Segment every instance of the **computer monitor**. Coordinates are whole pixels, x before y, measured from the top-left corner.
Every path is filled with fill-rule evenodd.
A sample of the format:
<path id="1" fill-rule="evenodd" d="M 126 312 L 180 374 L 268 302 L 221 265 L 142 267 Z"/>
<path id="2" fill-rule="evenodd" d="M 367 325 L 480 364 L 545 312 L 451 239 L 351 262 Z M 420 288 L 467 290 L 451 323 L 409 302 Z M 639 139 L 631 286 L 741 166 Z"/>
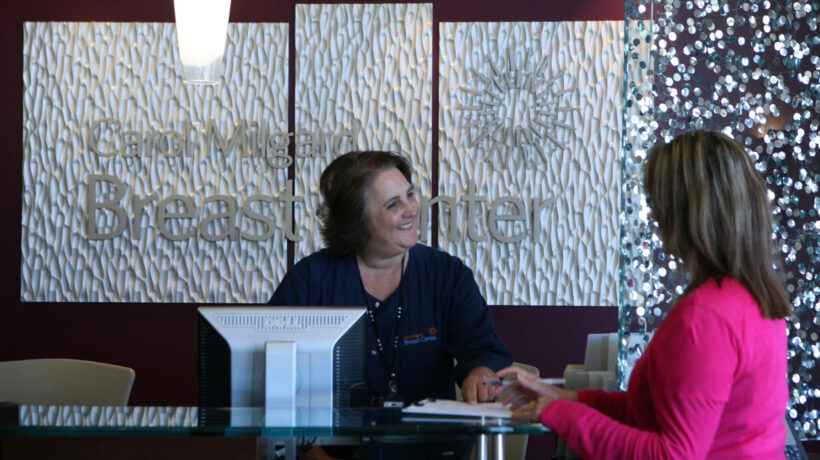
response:
<path id="1" fill-rule="evenodd" d="M 364 307 L 254 307 L 218 306 L 198 308 L 199 324 L 199 388 L 200 422 L 204 425 L 224 424 L 239 425 L 245 422 L 243 412 L 232 410 L 229 421 L 225 412 L 202 410 L 217 407 L 265 407 L 266 424 L 331 426 L 339 408 L 349 407 L 356 391 L 363 394 L 365 377 L 366 320 Z"/>

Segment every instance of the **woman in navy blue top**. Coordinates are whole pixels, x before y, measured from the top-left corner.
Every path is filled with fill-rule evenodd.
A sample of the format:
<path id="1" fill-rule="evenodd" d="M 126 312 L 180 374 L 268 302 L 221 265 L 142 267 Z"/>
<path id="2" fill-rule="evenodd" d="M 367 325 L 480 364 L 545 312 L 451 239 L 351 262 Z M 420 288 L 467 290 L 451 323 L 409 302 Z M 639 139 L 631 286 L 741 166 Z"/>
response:
<path id="1" fill-rule="evenodd" d="M 374 328 L 370 327 L 367 371 L 369 393 L 377 398 L 388 396 L 389 372 L 396 357 L 392 352 L 393 328 L 398 327 L 397 391 L 402 400 L 413 401 L 427 397 L 455 399 L 454 382 L 463 382 L 470 372 L 481 367 L 498 370 L 512 363 L 511 355 L 493 329 L 491 317 L 470 270 L 460 260 L 446 253 L 416 243 L 409 251 L 401 287 L 382 300 L 362 291 L 356 260 L 352 257 L 338 258 L 323 250 L 304 258 L 287 274 L 269 303 L 273 305 L 320 305 L 339 306 L 366 305 L 376 310 L 375 319 L 387 363 L 383 361 L 375 340 Z M 479 389 L 472 391 L 478 401 L 487 401 L 487 386 L 482 383 Z M 497 380 L 492 372 L 479 371 L 474 374 Z M 398 304 L 402 304 L 402 318 L 396 322 Z M 453 367 L 454 356 L 459 366 Z"/>
<path id="2" fill-rule="evenodd" d="M 512 356 L 494 330 L 490 313 L 470 270 L 462 261 L 446 253 L 417 243 L 419 205 L 411 180 L 411 168 L 404 158 L 388 152 L 351 152 L 335 159 L 324 171 L 319 182 L 323 203 L 320 211 L 321 229 L 326 248 L 301 260 L 286 275 L 269 301 L 269 305 L 344 306 L 366 305 L 369 324 L 367 367 L 367 387 L 371 401 L 394 400 L 412 401 L 428 397 L 454 399 L 454 382 L 459 383 L 466 401 L 481 402 L 493 399 L 492 387 L 483 382 L 497 380 L 495 371 L 512 364 Z"/>

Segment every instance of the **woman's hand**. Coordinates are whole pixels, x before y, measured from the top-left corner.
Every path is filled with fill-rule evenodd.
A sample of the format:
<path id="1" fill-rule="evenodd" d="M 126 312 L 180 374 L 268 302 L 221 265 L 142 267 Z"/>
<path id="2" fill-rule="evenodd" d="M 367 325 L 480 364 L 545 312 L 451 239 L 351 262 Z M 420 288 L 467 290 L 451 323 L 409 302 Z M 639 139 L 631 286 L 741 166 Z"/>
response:
<path id="1" fill-rule="evenodd" d="M 463 381 L 461 387 L 462 393 L 464 400 L 471 404 L 478 402 L 485 402 L 492 401 L 495 397 L 494 387 L 484 383 L 487 382 L 498 381 L 499 377 L 489 368 L 484 366 L 478 366 L 471 371 Z"/>
<path id="2" fill-rule="evenodd" d="M 512 411 L 512 417 L 515 419 L 533 421 L 538 421 L 540 414 L 550 403 L 556 399 L 550 396 L 543 396 L 520 406 Z"/>
<path id="3" fill-rule="evenodd" d="M 503 396 L 503 404 L 511 406 L 513 418 L 536 421 L 542 410 L 555 399 L 564 399 L 578 401 L 578 392 L 568 390 L 540 382 L 537 376 L 513 365 L 499 371 L 496 375 L 501 377 L 516 375 L 516 383 L 511 386 L 495 387 L 495 397 Z"/>

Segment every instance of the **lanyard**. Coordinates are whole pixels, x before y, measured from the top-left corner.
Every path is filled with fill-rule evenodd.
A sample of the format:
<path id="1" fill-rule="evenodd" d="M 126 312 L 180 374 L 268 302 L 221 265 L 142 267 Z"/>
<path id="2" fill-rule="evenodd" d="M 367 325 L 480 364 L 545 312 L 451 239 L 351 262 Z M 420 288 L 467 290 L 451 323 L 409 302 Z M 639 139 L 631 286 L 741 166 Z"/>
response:
<path id="1" fill-rule="evenodd" d="M 403 255 L 401 264 L 400 281 L 396 294 L 397 310 L 395 321 L 394 320 L 391 333 L 392 339 L 392 349 L 393 353 L 392 360 L 388 359 L 386 354 L 384 345 L 381 339 L 375 317 L 375 309 L 379 308 L 380 301 L 375 301 L 375 306 L 371 307 L 369 300 L 371 296 L 367 292 L 360 274 L 361 285 L 367 307 L 367 311 L 376 340 L 377 350 L 384 366 L 388 371 L 388 392 L 387 399 L 398 399 L 397 371 L 399 336 L 399 324 L 402 317 L 402 308 L 401 304 L 405 257 Z"/>

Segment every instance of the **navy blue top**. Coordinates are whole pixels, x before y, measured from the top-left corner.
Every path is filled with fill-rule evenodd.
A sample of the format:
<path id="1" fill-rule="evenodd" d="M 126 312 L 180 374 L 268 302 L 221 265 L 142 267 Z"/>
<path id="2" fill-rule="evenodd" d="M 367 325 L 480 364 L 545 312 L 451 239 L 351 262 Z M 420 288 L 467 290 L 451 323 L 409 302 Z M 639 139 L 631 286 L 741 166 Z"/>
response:
<path id="1" fill-rule="evenodd" d="M 476 366 L 486 366 L 496 371 L 513 363 L 511 353 L 494 330 L 490 312 L 469 268 L 459 259 L 439 250 L 418 244 L 411 248 L 407 266 L 399 288 L 386 299 L 380 302 L 364 290 L 355 257 L 338 258 L 323 249 L 299 261 L 284 277 L 268 304 L 282 306 L 366 306 L 373 310 L 378 332 L 384 345 L 384 358 L 377 351 L 374 328 L 368 322 L 367 383 L 370 396 L 378 398 L 387 395 L 388 374 L 393 366 L 393 332 L 398 304 L 402 305 L 402 317 L 398 323 L 399 347 L 396 367 L 399 395 L 407 402 L 429 397 L 455 399 L 454 381 L 460 383 Z M 453 358 L 457 358 L 458 366 L 454 368 Z"/>

